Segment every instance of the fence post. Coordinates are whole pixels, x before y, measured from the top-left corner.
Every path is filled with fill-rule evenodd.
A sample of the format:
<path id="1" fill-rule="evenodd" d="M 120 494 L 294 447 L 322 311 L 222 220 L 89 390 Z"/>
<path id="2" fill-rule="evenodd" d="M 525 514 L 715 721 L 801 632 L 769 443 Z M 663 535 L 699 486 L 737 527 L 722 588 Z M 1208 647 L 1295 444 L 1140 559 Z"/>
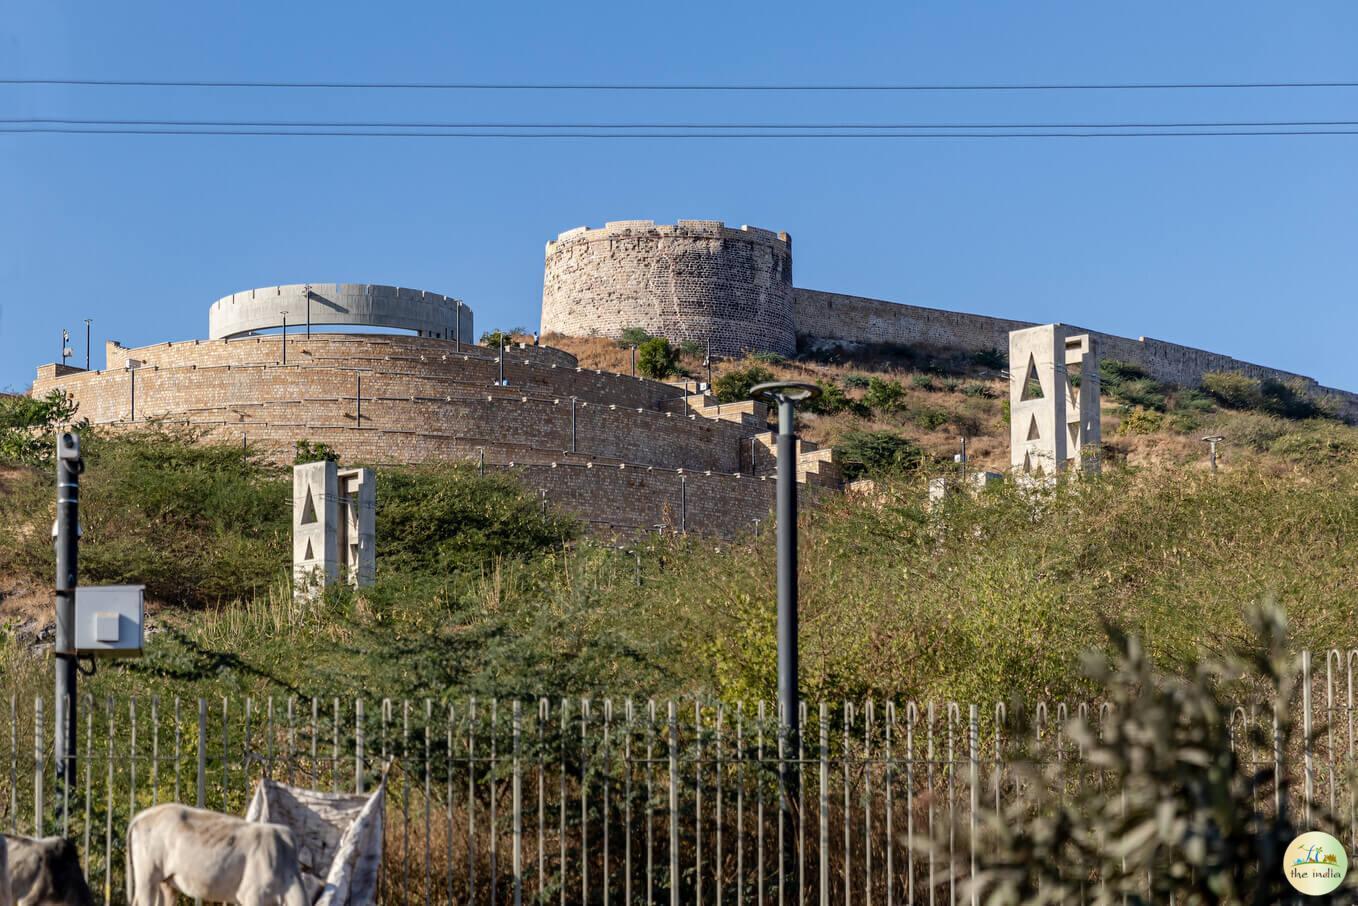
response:
<path id="1" fill-rule="evenodd" d="M 1303 730 L 1304 776 L 1304 825 L 1311 828 L 1314 771 L 1312 745 L 1312 701 L 1311 678 L 1311 654 L 1308 648 L 1302 651 Z"/>
<path id="2" fill-rule="evenodd" d="M 365 736 L 364 732 L 365 714 L 365 706 L 363 698 L 357 698 L 355 704 L 355 772 L 354 781 L 356 794 L 360 795 L 364 794 L 364 774 L 363 767 L 365 755 Z"/>
<path id="3" fill-rule="evenodd" d="M 44 729 L 44 703 L 42 697 L 35 697 L 34 726 L 34 819 L 35 837 L 42 837 L 44 833 L 44 823 L 43 819 L 44 809 L 43 745 Z"/>
<path id="4" fill-rule="evenodd" d="M 669 849 L 670 877 L 670 906 L 679 906 L 678 809 L 677 734 L 678 736 L 676 706 L 674 700 L 668 700 L 669 751 L 668 765 L 669 781 Z"/>
<path id="5" fill-rule="evenodd" d="M 522 837 L 523 833 L 522 812 L 521 728 L 521 702 L 516 698 L 512 704 L 513 736 L 513 850 L 514 900 L 515 906 L 521 906 L 523 881 L 522 862 Z"/>
<path id="6" fill-rule="evenodd" d="M 830 901 L 829 886 L 829 802 L 828 719 L 827 702 L 821 701 L 819 705 L 819 901 L 822 906 L 829 906 Z"/>
<path id="7" fill-rule="evenodd" d="M 969 753 L 970 757 L 969 768 L 970 805 L 969 828 L 970 872 L 970 879 L 974 882 L 977 868 L 976 849 L 977 821 L 977 812 L 979 804 L 978 784 L 979 780 L 978 741 L 978 706 L 971 703 L 969 711 Z M 978 894 L 973 886 L 971 892 L 971 905 L 977 906 Z"/>
<path id="8" fill-rule="evenodd" d="M 198 808 L 205 808 L 206 802 L 207 739 L 206 725 L 207 721 L 207 704 L 205 699 L 199 697 L 198 702 L 197 766 L 196 773 L 196 804 Z"/>

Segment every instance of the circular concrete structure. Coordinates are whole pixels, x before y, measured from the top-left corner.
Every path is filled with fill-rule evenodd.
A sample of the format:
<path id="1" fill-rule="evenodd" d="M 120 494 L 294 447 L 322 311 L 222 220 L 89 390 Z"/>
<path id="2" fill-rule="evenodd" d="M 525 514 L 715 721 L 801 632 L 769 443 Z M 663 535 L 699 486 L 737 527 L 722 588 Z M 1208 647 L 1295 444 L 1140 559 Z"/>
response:
<path id="1" fill-rule="evenodd" d="M 470 308 L 455 298 L 416 289 L 371 284 L 333 283 L 316 283 L 277 286 L 243 291 L 221 298 L 211 305 L 209 316 L 209 339 L 240 337 L 282 327 L 285 315 L 288 328 L 339 326 L 365 326 L 412 330 L 420 336 L 473 343 L 473 314 Z"/>
<path id="2" fill-rule="evenodd" d="M 712 352 L 729 356 L 757 350 L 792 355 L 796 347 L 793 306 L 791 241 L 789 235 L 746 226 L 736 229 L 717 221 L 681 221 L 672 226 L 646 221 L 609 222 L 601 229 L 578 228 L 561 234 L 546 246 L 542 317 L 543 334 L 619 336 L 625 329 L 637 327 L 675 342 L 710 343 Z"/>

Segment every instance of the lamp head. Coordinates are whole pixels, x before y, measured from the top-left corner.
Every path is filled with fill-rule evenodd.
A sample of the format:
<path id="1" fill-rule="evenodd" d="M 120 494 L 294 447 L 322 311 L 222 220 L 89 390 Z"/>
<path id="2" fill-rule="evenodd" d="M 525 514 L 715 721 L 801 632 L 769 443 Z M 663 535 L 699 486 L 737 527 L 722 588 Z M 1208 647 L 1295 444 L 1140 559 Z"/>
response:
<path id="1" fill-rule="evenodd" d="M 751 388 L 750 394 L 753 399 L 776 403 L 786 400 L 794 402 L 798 402 L 819 397 L 823 392 L 818 385 L 809 382 L 789 381 L 774 381 L 758 384 Z"/>

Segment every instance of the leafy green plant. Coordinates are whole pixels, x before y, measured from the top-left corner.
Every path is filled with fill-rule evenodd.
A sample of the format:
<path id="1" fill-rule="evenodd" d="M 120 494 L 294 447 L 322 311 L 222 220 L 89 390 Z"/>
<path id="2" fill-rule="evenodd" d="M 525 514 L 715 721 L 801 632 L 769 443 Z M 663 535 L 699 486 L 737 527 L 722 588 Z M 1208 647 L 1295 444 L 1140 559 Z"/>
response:
<path id="1" fill-rule="evenodd" d="M 636 346 L 640 346 L 644 343 L 653 338 L 651 334 L 643 328 L 637 327 L 629 327 L 622 330 L 619 336 L 619 345 L 623 347 Z"/>
<path id="2" fill-rule="evenodd" d="M 1195 660 L 1185 673 L 1169 674 L 1157 668 L 1138 639 L 1110 629 L 1113 656 L 1090 652 L 1084 671 L 1107 706 L 1105 720 L 1093 714 L 1072 719 L 1065 729 L 1084 759 L 1059 768 L 1031 763 L 1019 769 L 1018 797 L 1011 806 L 985 815 L 983 835 L 974 848 L 980 868 L 967 893 L 986 906 L 1021 906 L 1081 901 L 1103 906 L 1125 903 L 1276 904 L 1294 896 L 1280 869 L 1285 849 L 1299 831 L 1286 811 L 1271 808 L 1275 780 L 1271 765 L 1253 767 L 1241 751 L 1292 751 L 1296 734 L 1291 705 L 1297 686 L 1296 668 L 1287 648 L 1288 627 L 1280 610 L 1268 605 L 1251 610 L 1252 641 L 1234 645 L 1225 656 Z M 1241 698 L 1260 694 L 1268 719 L 1237 725 L 1234 712 Z M 1350 903 L 1354 888 L 1348 887 L 1317 902 Z M 942 836 L 935 851 L 948 852 Z"/>
<path id="3" fill-rule="evenodd" d="M 971 362 L 977 366 L 990 369 L 1001 370 L 1007 367 L 1007 354 L 997 349 L 991 348 L 975 352 L 971 356 Z"/>
<path id="4" fill-rule="evenodd" d="M 905 398 L 905 389 L 897 382 L 877 377 L 871 377 L 863 399 L 864 403 L 874 410 L 884 412 L 892 412 L 904 408 Z"/>
<path id="5" fill-rule="evenodd" d="M 678 368 L 678 353 L 664 337 L 653 337 L 639 344 L 637 351 L 637 365 L 639 373 L 646 377 L 659 380 L 676 375 Z"/>
<path id="6" fill-rule="evenodd" d="M 845 477 L 851 481 L 866 476 L 902 474 L 918 470 L 925 462 L 925 454 L 915 442 L 890 431 L 869 431 L 854 430 L 845 433 L 835 445 L 844 463 L 843 469 Z"/>
<path id="7" fill-rule="evenodd" d="M 968 397 L 984 399 L 990 399 L 995 397 L 996 393 L 989 385 L 978 382 L 971 382 L 964 384 L 961 388 L 961 392 Z"/>
<path id="8" fill-rule="evenodd" d="M 781 354 L 769 351 L 757 351 L 750 354 L 749 358 L 755 361 L 767 364 L 781 364 L 786 361 L 786 357 Z"/>
<path id="9" fill-rule="evenodd" d="M 0 396 L 0 463 L 34 465 L 50 463 L 54 454 L 56 431 L 66 427 L 83 431 L 88 429 L 87 423 L 75 421 L 77 406 L 72 397 L 63 390 L 55 389 L 44 396 L 37 398 L 24 395 Z"/>
<path id="10" fill-rule="evenodd" d="M 1202 378 L 1203 390 L 1225 407 L 1238 410 L 1258 411 L 1284 418 L 1298 420 L 1330 417 L 1329 413 L 1322 404 L 1310 396 L 1306 388 L 1298 384 L 1272 379 L 1259 380 L 1237 372 L 1206 372 Z"/>
<path id="11" fill-rule="evenodd" d="M 1163 411 L 1168 407 L 1170 387 L 1154 378 L 1139 364 L 1117 360 L 1106 359 L 1099 362 L 1101 390 L 1105 395 L 1126 405 L 1159 411 Z"/>
<path id="12" fill-rule="evenodd" d="M 925 406 L 911 410 L 909 417 L 912 422 L 925 430 L 932 431 L 937 430 L 950 422 L 953 418 L 952 414 L 947 410 L 930 406 Z"/>
<path id="13" fill-rule="evenodd" d="M 1165 426 L 1165 416 L 1161 413 L 1154 410 L 1138 406 L 1131 409 L 1124 414 L 1117 430 L 1118 434 L 1123 436 L 1153 434 L 1162 430 Z"/>
<path id="14" fill-rule="evenodd" d="M 731 369 L 716 377 L 713 383 L 713 394 L 720 403 L 734 403 L 750 399 L 751 388 L 758 384 L 773 381 L 774 375 L 770 370 L 759 364 L 750 364 Z"/>
<path id="15" fill-rule="evenodd" d="M 843 382 L 846 388 L 851 389 L 866 389 L 870 383 L 869 377 L 859 374 L 849 374 L 844 377 Z"/>
<path id="16" fill-rule="evenodd" d="M 802 410 L 809 413 L 823 415 L 832 415 L 847 411 L 854 411 L 859 404 L 847 396 L 839 386 L 826 380 L 817 380 L 817 384 L 821 390 L 821 396 L 806 401 L 800 405 Z"/>
<path id="17" fill-rule="evenodd" d="M 299 439 L 295 444 L 294 464 L 302 464 L 320 461 L 339 461 L 339 454 L 330 446 L 322 442 L 313 442 L 308 439 Z"/>
<path id="18" fill-rule="evenodd" d="M 925 373 L 915 373 L 910 376 L 910 382 L 911 386 L 917 389 L 927 391 L 934 391 L 936 388 L 933 376 Z"/>

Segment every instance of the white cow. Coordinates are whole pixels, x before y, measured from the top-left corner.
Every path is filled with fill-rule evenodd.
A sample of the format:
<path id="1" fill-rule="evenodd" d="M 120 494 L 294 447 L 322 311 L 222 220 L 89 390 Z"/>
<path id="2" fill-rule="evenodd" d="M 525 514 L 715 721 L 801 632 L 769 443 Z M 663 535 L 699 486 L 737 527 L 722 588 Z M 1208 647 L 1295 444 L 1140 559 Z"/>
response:
<path id="1" fill-rule="evenodd" d="M 0 906 L 13 906 L 13 901 L 8 870 L 7 847 L 4 837 L 0 836 Z"/>
<path id="2" fill-rule="evenodd" d="M 127 838 L 127 884 L 130 906 L 174 906 L 174 890 L 206 901 L 254 906 L 311 906 L 298 864 L 296 847 L 291 830 L 280 825 L 248 822 L 238 817 L 169 803 L 142 811 L 130 822 Z"/>

